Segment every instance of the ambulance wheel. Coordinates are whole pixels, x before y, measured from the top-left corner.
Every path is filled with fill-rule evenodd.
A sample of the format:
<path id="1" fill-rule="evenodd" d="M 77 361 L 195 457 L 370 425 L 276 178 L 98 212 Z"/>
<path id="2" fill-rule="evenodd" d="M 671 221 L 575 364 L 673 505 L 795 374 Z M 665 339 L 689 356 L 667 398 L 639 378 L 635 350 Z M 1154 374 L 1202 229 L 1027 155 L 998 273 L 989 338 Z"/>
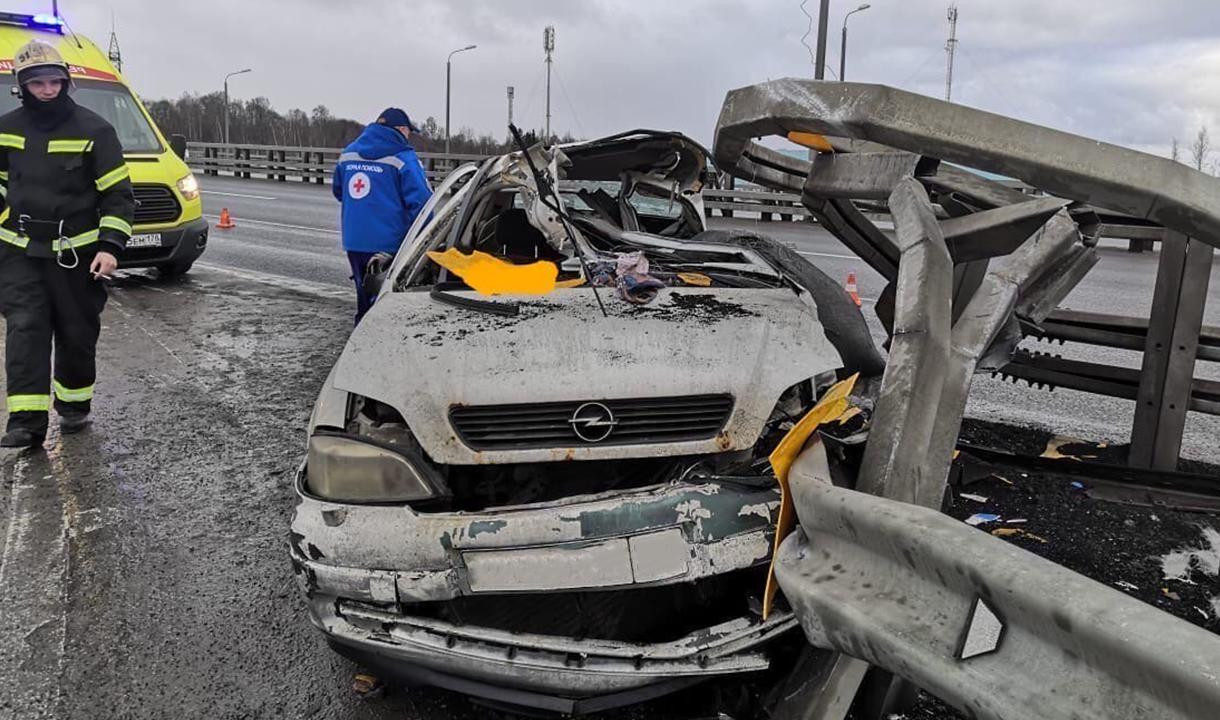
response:
<path id="1" fill-rule="evenodd" d="M 185 262 L 176 262 L 168 263 L 156 266 L 157 271 L 161 277 L 168 278 L 178 277 L 190 271 L 194 261 L 193 259 Z"/>

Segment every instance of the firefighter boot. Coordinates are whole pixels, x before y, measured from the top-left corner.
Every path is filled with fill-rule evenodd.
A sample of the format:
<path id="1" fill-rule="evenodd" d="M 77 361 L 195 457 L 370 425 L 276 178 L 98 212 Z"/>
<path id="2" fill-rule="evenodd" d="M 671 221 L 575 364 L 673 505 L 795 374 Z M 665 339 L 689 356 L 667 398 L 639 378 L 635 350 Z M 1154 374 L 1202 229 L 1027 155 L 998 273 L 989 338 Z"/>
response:
<path id="1" fill-rule="evenodd" d="M 61 409 L 59 410 L 60 420 L 60 429 L 62 434 L 67 435 L 79 433 L 85 429 L 92 423 L 88 411 Z"/>
<path id="2" fill-rule="evenodd" d="M 40 435 L 31 430 L 19 428 L 8 431 L 0 440 L 0 447 L 7 448 L 31 448 L 40 446 L 45 439 L 45 436 Z"/>

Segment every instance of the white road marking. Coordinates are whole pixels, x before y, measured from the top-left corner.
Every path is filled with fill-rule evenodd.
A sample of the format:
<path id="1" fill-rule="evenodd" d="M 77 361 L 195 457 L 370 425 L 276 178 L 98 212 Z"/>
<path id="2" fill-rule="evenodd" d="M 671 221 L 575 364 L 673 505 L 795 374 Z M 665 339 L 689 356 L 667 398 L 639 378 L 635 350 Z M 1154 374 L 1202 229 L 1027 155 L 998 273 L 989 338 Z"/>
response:
<path id="1" fill-rule="evenodd" d="M 348 301 L 354 299 L 354 289 L 350 291 L 342 289 L 337 286 L 297 279 L 287 276 L 260 272 L 201 262 L 196 262 L 195 267 L 206 270 L 218 272 L 242 279 L 319 297 Z"/>
<path id="2" fill-rule="evenodd" d="M 207 194 L 234 197 L 263 200 L 277 200 L 277 198 L 269 196 L 258 195 L 238 193 L 225 192 L 210 190 L 201 190 L 202 194 Z"/>
<path id="3" fill-rule="evenodd" d="M 29 453 L 4 460 L 13 463 L 9 525 L 3 556 L 0 560 L 0 602 L 4 603 L 6 614 L 0 624 L 0 640 L 7 651 L 0 654 L 0 674 L 13 680 L 12 687 L 21 689 L 6 706 L 16 710 L 15 716 L 25 716 L 34 710 L 59 709 L 63 690 L 58 681 L 63 675 L 66 650 L 68 588 L 71 572 L 69 540 L 71 521 L 64 509 L 65 493 L 62 459 L 57 445 L 47 451 L 52 473 L 35 482 L 30 474 L 32 459 Z M 31 659 L 53 656 L 55 667 L 46 671 L 26 669 L 25 664 Z"/>
<path id="4" fill-rule="evenodd" d="M 315 232 L 328 233 L 338 235 L 342 233 L 338 230 L 334 229 L 295 225 L 268 221 L 245 219 L 235 220 L 238 224 L 245 223 L 259 225 L 263 225 Z M 218 220 L 220 216 L 206 213 L 203 216 L 212 220 Z"/>
<path id="5" fill-rule="evenodd" d="M 806 251 L 799 251 L 798 249 L 797 253 L 801 255 L 817 257 L 822 257 L 838 259 L 853 260 L 860 260 L 859 256 Z"/>
<path id="6" fill-rule="evenodd" d="M 116 302 L 116 309 L 121 314 L 134 326 L 139 328 L 147 337 L 158 345 L 173 359 L 185 368 L 185 364 L 173 350 L 168 347 L 165 343 L 146 328 L 144 323 L 132 322 L 132 318 L 130 314 L 124 310 Z"/>
<path id="7" fill-rule="evenodd" d="M 0 587 L 4 586 L 10 559 L 18 547 L 18 543 L 24 544 L 25 534 L 29 524 L 25 512 L 19 514 L 19 508 L 23 508 L 24 503 L 21 493 L 31 487 L 28 483 L 15 479 L 10 489 L 9 506 L 9 518 L 7 524 L 7 532 L 3 551 L 0 555 Z M 14 468 L 14 476 L 19 472 Z M 14 462 L 20 462 L 19 458 Z"/>

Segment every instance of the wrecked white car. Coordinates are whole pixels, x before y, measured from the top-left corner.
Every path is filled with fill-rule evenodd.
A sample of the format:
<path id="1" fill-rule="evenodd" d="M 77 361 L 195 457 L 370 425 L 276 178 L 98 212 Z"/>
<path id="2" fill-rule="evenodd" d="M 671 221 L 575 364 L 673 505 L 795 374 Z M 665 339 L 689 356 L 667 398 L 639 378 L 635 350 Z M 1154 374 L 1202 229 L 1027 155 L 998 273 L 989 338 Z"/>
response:
<path id="1" fill-rule="evenodd" d="M 839 286 L 782 244 L 706 230 L 699 192 L 708 175 L 706 151 L 678 133 L 637 131 L 577 145 L 517 152 L 459 168 L 442 183 L 386 273 L 377 302 L 353 333 L 324 386 L 310 422 L 308 456 L 299 474 L 290 553 L 314 623 L 338 652 L 412 682 L 441 686 L 502 703 L 576 714 L 636 702 L 712 677 L 768 669 L 772 642 L 798 625 L 782 598 L 764 621 L 761 610 L 781 497 L 767 455 L 836 378 L 854 372 L 878 376 L 884 367 L 858 310 Z M 552 268 L 545 293 L 483 292 L 452 258 L 482 257 L 514 267 Z"/>

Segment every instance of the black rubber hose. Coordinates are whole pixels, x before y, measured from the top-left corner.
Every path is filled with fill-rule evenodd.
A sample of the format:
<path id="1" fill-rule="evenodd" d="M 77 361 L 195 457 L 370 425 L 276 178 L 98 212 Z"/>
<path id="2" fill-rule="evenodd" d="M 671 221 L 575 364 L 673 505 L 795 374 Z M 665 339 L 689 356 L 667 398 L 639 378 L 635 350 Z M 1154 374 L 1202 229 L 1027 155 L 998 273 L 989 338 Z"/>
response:
<path id="1" fill-rule="evenodd" d="M 839 353 L 845 368 L 867 377 L 880 377 L 884 372 L 886 361 L 876 347 L 863 315 L 843 287 L 792 249 L 773 239 L 760 235 L 738 231 L 708 230 L 691 238 L 690 243 L 713 243 L 751 249 L 795 283 L 811 294 L 816 305 L 818 318 L 828 339 Z"/>

